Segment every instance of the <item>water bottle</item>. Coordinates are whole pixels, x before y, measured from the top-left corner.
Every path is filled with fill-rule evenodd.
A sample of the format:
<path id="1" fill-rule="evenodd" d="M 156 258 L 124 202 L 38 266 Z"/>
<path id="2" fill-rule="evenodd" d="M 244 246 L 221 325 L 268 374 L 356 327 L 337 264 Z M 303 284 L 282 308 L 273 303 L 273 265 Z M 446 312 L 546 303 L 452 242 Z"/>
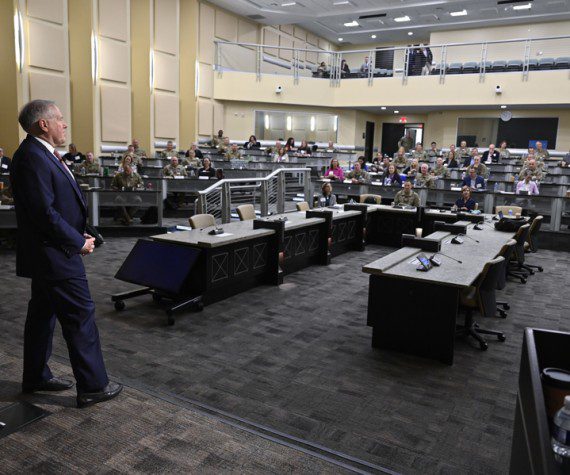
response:
<path id="1" fill-rule="evenodd" d="M 551 440 L 552 449 L 555 455 L 555 460 L 565 468 L 570 468 L 570 396 L 565 396 L 564 405 L 555 415 L 553 421 L 553 432 Z"/>
<path id="2" fill-rule="evenodd" d="M 495 182 L 494 187 L 494 192 L 497 193 L 499 189 L 499 183 L 497 182 Z"/>
<path id="3" fill-rule="evenodd" d="M 513 210 L 511 209 L 509 209 L 508 214 L 509 214 L 509 218 L 512 218 L 513 216 Z"/>

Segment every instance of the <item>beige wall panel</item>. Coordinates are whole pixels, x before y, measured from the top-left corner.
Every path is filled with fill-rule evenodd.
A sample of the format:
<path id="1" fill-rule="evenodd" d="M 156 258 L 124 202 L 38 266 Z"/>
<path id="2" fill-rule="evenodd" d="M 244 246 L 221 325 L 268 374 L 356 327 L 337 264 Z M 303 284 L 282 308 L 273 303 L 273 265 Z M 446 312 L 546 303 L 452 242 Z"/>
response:
<path id="1" fill-rule="evenodd" d="M 317 53 L 309 52 L 307 52 L 306 55 L 306 61 L 313 64 L 317 63 L 318 59 L 318 57 Z M 308 44 L 307 45 L 307 46 L 309 49 L 313 47 L 312 45 Z"/>
<path id="2" fill-rule="evenodd" d="M 307 32 L 303 29 L 297 26 L 295 26 L 294 29 L 294 36 L 298 39 L 305 41 L 306 41 L 307 37 Z"/>
<path id="3" fill-rule="evenodd" d="M 198 132 L 199 135 L 212 135 L 213 127 L 213 104 L 211 100 L 207 99 L 199 99 L 198 102 L 198 125 L 199 123 Z"/>
<path id="4" fill-rule="evenodd" d="M 215 47 L 214 46 L 215 9 L 206 4 L 202 3 L 200 5 L 199 36 L 199 61 L 209 64 L 213 64 Z"/>
<path id="5" fill-rule="evenodd" d="M 30 100 L 41 99 L 51 100 L 55 102 L 62 112 L 66 120 L 70 122 L 70 108 L 69 99 L 68 80 L 65 76 L 31 71 L 29 75 L 30 83 Z"/>
<path id="6" fill-rule="evenodd" d="M 213 131 L 216 132 L 221 129 L 223 130 L 225 128 L 224 121 L 224 104 L 218 101 L 214 101 L 213 106 Z"/>
<path id="7" fill-rule="evenodd" d="M 58 26 L 29 20 L 29 27 L 28 37 L 29 45 L 29 65 L 63 72 L 66 70 L 66 57 L 64 48 L 65 42 L 65 32 L 63 28 Z"/>
<path id="8" fill-rule="evenodd" d="M 238 23 L 238 41 L 246 43 L 258 43 L 258 27 L 256 24 L 246 21 L 240 19 Z"/>
<path id="9" fill-rule="evenodd" d="M 98 10 L 99 16 L 99 35 L 124 41 L 127 41 L 128 35 L 128 0 L 99 0 L 99 6 Z"/>
<path id="10" fill-rule="evenodd" d="M 237 41 L 238 28 L 238 24 L 237 17 L 227 13 L 225 11 L 217 9 L 215 16 L 215 35 L 217 38 L 229 41 Z"/>
<path id="11" fill-rule="evenodd" d="M 207 65 L 200 63 L 199 66 L 199 85 L 198 96 L 210 98 L 213 96 L 213 92 L 214 72 L 211 65 Z"/>
<path id="12" fill-rule="evenodd" d="M 319 38 L 318 43 L 319 48 L 325 50 L 330 50 L 331 48 L 331 46 L 329 42 L 323 39 Z"/>
<path id="13" fill-rule="evenodd" d="M 154 110 L 154 120 L 155 138 L 174 139 L 178 138 L 179 120 L 179 104 L 177 95 L 159 93 L 155 93 Z"/>
<path id="14" fill-rule="evenodd" d="M 103 38 L 99 38 L 99 72 L 100 78 L 113 81 L 125 83 L 129 82 L 130 63 L 129 48 L 127 44 L 114 40 Z"/>
<path id="15" fill-rule="evenodd" d="M 312 45 L 314 46 L 318 46 L 319 38 L 315 35 L 309 32 L 307 32 L 307 42 Z"/>
<path id="16" fill-rule="evenodd" d="M 178 0 L 159 0 L 154 3 L 155 7 L 154 28 L 154 49 L 173 54 L 178 54 Z"/>
<path id="17" fill-rule="evenodd" d="M 279 46 L 279 36 L 274 29 L 266 28 L 264 32 L 263 44 L 270 46 Z M 277 56 L 278 50 L 276 49 L 264 49 L 264 53 L 274 56 Z"/>
<path id="18" fill-rule="evenodd" d="M 290 35 L 293 35 L 293 25 L 287 24 L 285 25 L 281 25 L 280 28 L 281 31 Z"/>
<path id="19" fill-rule="evenodd" d="M 27 0 L 27 12 L 28 16 L 45 20 L 56 23 L 63 24 L 64 22 L 64 0 Z"/>
<path id="20" fill-rule="evenodd" d="M 280 46 L 285 47 L 289 47 L 289 48 L 293 47 L 293 42 L 290 38 L 283 36 L 281 36 L 280 41 Z M 282 59 L 287 60 L 291 60 L 293 52 L 290 50 L 279 50 L 279 57 Z"/>
<path id="21" fill-rule="evenodd" d="M 156 51 L 154 53 L 154 88 L 162 90 L 176 92 L 178 89 L 179 78 L 178 61 L 177 57 Z"/>
<path id="22" fill-rule="evenodd" d="M 130 90 L 124 86 L 105 85 L 101 85 L 100 91 L 101 103 L 101 140 L 104 142 L 126 142 L 130 140 L 131 130 L 131 113 Z"/>

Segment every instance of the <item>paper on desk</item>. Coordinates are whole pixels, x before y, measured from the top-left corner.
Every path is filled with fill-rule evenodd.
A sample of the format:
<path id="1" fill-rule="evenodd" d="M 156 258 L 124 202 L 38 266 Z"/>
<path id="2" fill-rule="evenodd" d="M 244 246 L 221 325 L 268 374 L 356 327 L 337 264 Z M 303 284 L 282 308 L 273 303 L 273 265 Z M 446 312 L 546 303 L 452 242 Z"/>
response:
<path id="1" fill-rule="evenodd" d="M 232 233 L 228 233 L 224 232 L 224 233 L 214 235 L 214 237 L 226 237 L 234 235 Z"/>
<path id="2" fill-rule="evenodd" d="M 184 179 L 184 176 L 180 175 L 176 175 L 172 178 L 177 179 Z"/>
<path id="3" fill-rule="evenodd" d="M 419 260 L 416 258 L 415 258 L 411 260 L 410 263 L 411 264 L 416 266 L 420 264 Z"/>
<path id="4" fill-rule="evenodd" d="M 207 176 L 199 176 L 198 178 L 202 180 L 207 180 L 210 178 Z"/>

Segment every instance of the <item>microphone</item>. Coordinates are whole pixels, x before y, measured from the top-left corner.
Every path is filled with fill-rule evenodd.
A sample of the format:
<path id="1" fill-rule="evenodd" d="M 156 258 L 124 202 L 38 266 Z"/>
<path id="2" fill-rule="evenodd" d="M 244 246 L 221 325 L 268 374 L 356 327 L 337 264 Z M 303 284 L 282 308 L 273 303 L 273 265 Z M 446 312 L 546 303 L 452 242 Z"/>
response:
<path id="1" fill-rule="evenodd" d="M 460 236 L 467 237 L 467 238 L 472 240 L 476 242 L 477 243 L 481 242 L 480 241 L 471 237 L 466 234 L 461 233 L 457 235 Z"/>
<path id="2" fill-rule="evenodd" d="M 430 259 L 434 257 L 439 254 L 440 255 L 448 258 L 461 264 L 464 262 L 462 261 L 457 259 L 440 252 L 438 252 L 434 254 Z"/>

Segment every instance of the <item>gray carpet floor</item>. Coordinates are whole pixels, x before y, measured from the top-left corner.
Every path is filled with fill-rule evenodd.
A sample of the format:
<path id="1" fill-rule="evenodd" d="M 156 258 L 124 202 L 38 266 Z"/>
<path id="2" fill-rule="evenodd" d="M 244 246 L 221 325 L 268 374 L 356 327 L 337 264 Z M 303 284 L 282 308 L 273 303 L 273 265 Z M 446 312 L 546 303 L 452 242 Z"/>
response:
<path id="1" fill-rule="evenodd" d="M 263 286 L 205 308 L 203 312 L 180 315 L 175 326 L 166 327 L 164 313 L 146 296 L 127 302 L 127 310 L 117 314 L 109 295 L 132 287 L 112 278 L 134 243 L 135 239 L 113 238 L 86 260 L 91 289 L 97 306 L 98 322 L 108 369 L 113 376 L 205 403 L 255 422 L 403 473 L 505 473 L 508 468 L 523 328 L 529 326 L 570 331 L 570 303 L 564 290 L 570 287 L 570 254 L 544 251 L 529 257 L 529 261 L 542 261 L 546 272 L 534 275 L 526 285 L 511 283 L 499 296 L 512 304 L 508 319 L 482 320 L 482 326 L 506 332 L 508 341 L 501 343 L 490 339 L 487 353 L 463 340 L 456 343 L 455 364 L 450 367 L 437 362 L 370 348 L 371 329 L 366 326 L 367 275 L 361 272 L 361 266 L 393 250 L 372 245 L 363 253 L 352 252 L 339 257 L 329 267 L 312 267 L 286 277 L 286 283 L 279 287 Z M 30 282 L 14 277 L 14 255 L 6 253 L 0 255 L 3 271 L 0 277 L 0 334 L 15 345 L 21 343 Z M 54 348 L 55 354 L 67 354 L 58 328 Z"/>

